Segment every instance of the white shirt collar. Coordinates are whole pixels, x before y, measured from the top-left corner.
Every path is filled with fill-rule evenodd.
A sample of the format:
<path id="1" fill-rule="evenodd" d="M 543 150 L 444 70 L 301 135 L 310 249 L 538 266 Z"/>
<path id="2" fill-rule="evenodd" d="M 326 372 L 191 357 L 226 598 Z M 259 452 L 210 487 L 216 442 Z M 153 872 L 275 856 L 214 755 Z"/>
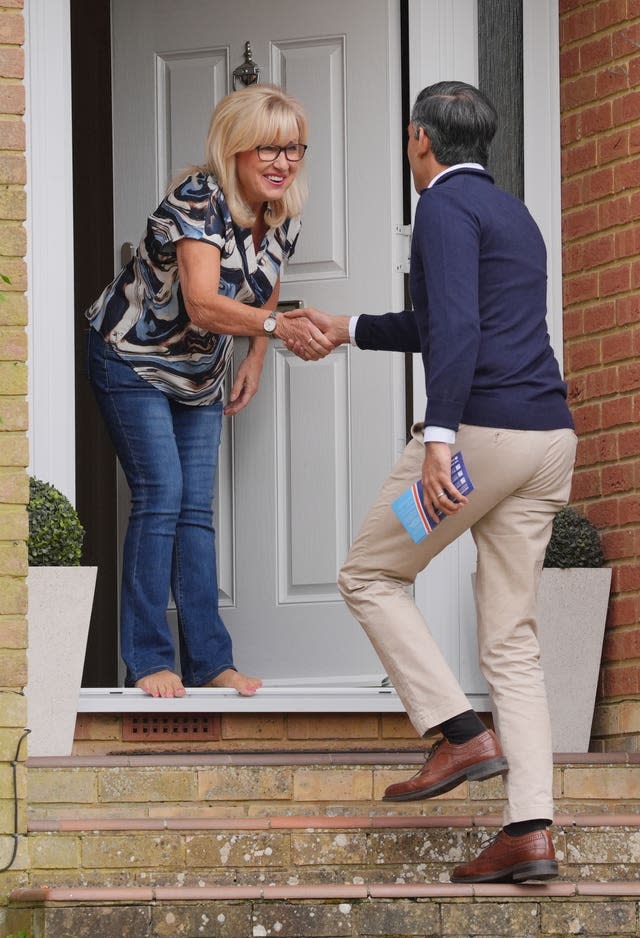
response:
<path id="1" fill-rule="evenodd" d="M 435 176 L 428 185 L 427 188 L 431 188 L 439 179 L 455 170 L 464 169 L 472 169 L 484 171 L 484 167 L 478 163 L 468 162 L 470 163 L 462 163 L 447 167 Z"/>

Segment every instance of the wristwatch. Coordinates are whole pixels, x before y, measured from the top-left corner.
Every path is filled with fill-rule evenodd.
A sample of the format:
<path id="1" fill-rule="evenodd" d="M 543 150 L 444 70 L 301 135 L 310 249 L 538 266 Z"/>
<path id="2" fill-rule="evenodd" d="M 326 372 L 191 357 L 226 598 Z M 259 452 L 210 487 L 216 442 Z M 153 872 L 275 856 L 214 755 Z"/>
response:
<path id="1" fill-rule="evenodd" d="M 264 320 L 263 324 L 263 328 L 266 335 L 270 336 L 274 336 L 277 323 L 275 311 L 271 311 L 268 317 Z"/>

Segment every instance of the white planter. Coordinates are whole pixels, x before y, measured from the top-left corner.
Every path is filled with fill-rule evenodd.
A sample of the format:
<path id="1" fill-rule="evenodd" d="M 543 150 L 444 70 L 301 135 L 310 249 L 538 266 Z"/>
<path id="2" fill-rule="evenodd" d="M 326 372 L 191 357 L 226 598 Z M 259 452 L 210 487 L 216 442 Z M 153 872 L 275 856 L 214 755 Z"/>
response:
<path id="1" fill-rule="evenodd" d="M 25 689 L 27 700 L 28 726 L 31 731 L 28 741 L 29 756 L 62 756 L 71 754 L 97 571 L 97 567 L 30 567 L 27 580 L 28 592 L 28 683 Z"/>
<path id="2" fill-rule="evenodd" d="M 553 745 L 554 752 L 583 753 L 588 751 L 597 689 L 612 572 L 609 567 L 593 568 L 543 569 L 538 598 L 538 622 L 540 647 L 551 716 Z"/>
<path id="3" fill-rule="evenodd" d="M 588 751 L 597 689 L 612 572 L 609 567 L 596 568 L 543 568 L 538 595 L 538 634 L 551 720 L 553 752 L 583 753 Z M 475 572 L 471 578 L 475 598 Z"/>

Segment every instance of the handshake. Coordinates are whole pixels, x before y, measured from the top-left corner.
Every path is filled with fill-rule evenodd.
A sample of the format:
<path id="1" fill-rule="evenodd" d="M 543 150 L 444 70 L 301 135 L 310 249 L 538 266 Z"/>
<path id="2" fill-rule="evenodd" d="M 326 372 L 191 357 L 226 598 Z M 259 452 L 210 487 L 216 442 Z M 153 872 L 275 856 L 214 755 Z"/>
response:
<path id="1" fill-rule="evenodd" d="M 313 308 L 303 308 L 277 314 L 274 335 L 300 358 L 311 361 L 323 358 L 339 345 L 349 343 L 349 316 L 333 316 Z"/>

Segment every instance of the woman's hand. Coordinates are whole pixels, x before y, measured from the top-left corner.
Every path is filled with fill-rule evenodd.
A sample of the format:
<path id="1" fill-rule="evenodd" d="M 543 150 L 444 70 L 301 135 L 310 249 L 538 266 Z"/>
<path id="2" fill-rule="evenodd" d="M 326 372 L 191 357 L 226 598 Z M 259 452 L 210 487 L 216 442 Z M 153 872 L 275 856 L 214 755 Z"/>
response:
<path id="1" fill-rule="evenodd" d="M 247 406 L 258 390 L 264 359 L 264 352 L 251 349 L 247 356 L 241 363 L 237 371 L 227 404 L 224 408 L 224 414 L 229 417 L 238 413 Z M 266 347 L 268 340 L 257 340 L 256 344 L 260 343 Z"/>
<path id="2" fill-rule="evenodd" d="M 446 515 L 457 513 L 468 502 L 467 498 L 456 489 L 451 480 L 451 451 L 448 444 L 439 442 L 427 442 L 425 446 L 425 453 L 422 470 L 423 504 L 428 514 L 435 519 L 437 510 L 441 510 Z"/>

